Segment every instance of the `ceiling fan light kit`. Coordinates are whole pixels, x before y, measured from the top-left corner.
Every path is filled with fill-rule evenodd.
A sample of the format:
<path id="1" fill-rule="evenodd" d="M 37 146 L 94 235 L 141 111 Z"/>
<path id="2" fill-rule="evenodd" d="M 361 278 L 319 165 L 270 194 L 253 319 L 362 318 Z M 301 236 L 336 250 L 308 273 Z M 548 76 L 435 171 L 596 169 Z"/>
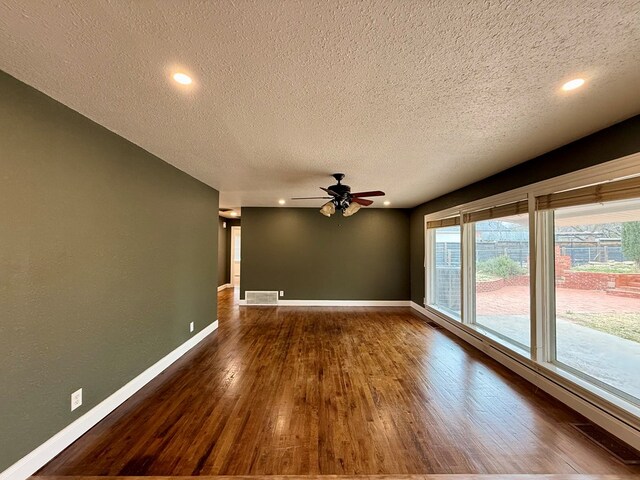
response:
<path id="1" fill-rule="evenodd" d="M 348 217 L 358 212 L 361 207 L 362 206 L 358 203 L 354 201 L 343 211 L 343 216 Z"/>
<path id="2" fill-rule="evenodd" d="M 329 217 L 338 210 L 342 212 L 344 217 L 348 217 L 359 211 L 362 207 L 371 205 L 374 202 L 364 197 L 383 196 L 386 194 L 381 191 L 372 191 L 351 193 L 351 187 L 341 183 L 345 176 L 343 173 L 336 173 L 332 175 L 336 180 L 338 184 L 327 187 L 329 188 L 319 187 L 324 191 L 331 196 L 325 197 L 295 197 L 291 200 L 312 199 L 330 199 L 320 208 L 320 213 Z"/>
<path id="3" fill-rule="evenodd" d="M 333 205 L 333 201 L 330 201 L 325 204 L 324 204 L 320 210 L 320 213 L 328 217 L 335 213 L 336 209 L 334 203 Z"/>

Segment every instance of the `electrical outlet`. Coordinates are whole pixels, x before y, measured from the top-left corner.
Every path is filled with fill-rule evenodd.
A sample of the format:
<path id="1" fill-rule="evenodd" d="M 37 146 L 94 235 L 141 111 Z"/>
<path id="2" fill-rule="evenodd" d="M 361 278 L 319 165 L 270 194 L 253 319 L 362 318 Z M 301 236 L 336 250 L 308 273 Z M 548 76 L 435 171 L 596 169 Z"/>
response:
<path id="1" fill-rule="evenodd" d="M 82 389 L 79 389 L 71 394 L 71 411 L 73 411 L 82 405 Z"/>
<path id="2" fill-rule="evenodd" d="M 189 325 L 190 331 L 191 332 L 193 332 L 195 327 L 194 324 L 194 322 L 190 322 L 190 327 Z"/>
<path id="3" fill-rule="evenodd" d="M 284 291 L 279 291 L 279 295 L 280 297 L 284 297 Z"/>
<path id="4" fill-rule="evenodd" d="M 227 227 L 226 222 L 223 222 L 223 228 L 226 229 Z"/>

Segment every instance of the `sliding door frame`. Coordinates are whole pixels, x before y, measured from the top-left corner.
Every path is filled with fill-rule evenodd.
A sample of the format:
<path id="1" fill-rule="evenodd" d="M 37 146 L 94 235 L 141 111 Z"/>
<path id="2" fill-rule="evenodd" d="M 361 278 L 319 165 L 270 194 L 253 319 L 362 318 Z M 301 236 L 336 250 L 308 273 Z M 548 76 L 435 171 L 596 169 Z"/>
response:
<path id="1" fill-rule="evenodd" d="M 425 256 L 425 311 L 457 335 L 468 341 L 485 345 L 547 379 L 584 401 L 629 426 L 631 434 L 624 432 L 624 439 L 635 446 L 640 445 L 640 407 L 631 402 L 564 368 L 556 362 L 555 327 L 554 215 L 552 210 L 540 211 L 535 210 L 537 197 L 598 183 L 617 180 L 640 175 L 640 152 L 622 158 L 495 195 L 426 215 L 424 219 L 425 255 L 432 251 L 426 222 L 460 215 L 462 245 L 461 288 L 461 312 L 462 322 L 448 317 L 446 313 L 429 306 L 431 284 L 430 273 L 430 256 Z M 529 215 L 530 299 L 530 332 L 531 350 L 526 353 L 483 331 L 474 324 L 475 308 L 474 304 L 475 292 L 474 277 L 475 261 L 473 249 L 465 239 L 474 238 L 473 224 L 463 223 L 464 215 L 477 210 L 518 201 L 527 198 Z"/>

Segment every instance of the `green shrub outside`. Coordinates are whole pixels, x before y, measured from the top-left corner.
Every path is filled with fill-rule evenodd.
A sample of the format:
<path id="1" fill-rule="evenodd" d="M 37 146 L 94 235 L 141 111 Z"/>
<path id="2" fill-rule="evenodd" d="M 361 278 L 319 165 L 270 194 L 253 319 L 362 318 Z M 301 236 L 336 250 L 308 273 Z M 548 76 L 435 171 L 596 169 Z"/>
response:
<path id="1" fill-rule="evenodd" d="M 507 278 L 519 275 L 525 274 L 526 270 L 515 261 L 506 255 L 502 255 L 482 262 L 478 262 L 476 266 L 476 273 L 485 278 L 489 277 L 502 278 Z"/>

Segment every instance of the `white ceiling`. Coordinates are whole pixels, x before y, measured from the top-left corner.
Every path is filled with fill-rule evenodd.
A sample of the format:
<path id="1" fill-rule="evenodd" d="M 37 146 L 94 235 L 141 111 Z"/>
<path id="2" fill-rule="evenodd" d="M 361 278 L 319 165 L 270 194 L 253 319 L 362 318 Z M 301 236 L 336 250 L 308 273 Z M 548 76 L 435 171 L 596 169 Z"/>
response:
<path id="1" fill-rule="evenodd" d="M 383 189 L 394 207 L 410 207 L 497 172 L 640 112 L 640 3 L 636 0 L 465 0 L 417 1 L 301 0 L 211 1 L 145 0 L 0 0 L 0 68 L 221 191 L 221 207 L 276 206 L 279 198 L 322 194 L 318 187 L 331 184 L 330 172 L 343 171 L 354 190 Z M 196 80 L 193 88 L 179 88 L 168 78 L 176 68 L 189 72 Z M 587 78 L 587 86 L 570 94 L 560 92 L 560 84 L 575 77 Z M 294 205 L 320 205 L 319 201 Z"/>

